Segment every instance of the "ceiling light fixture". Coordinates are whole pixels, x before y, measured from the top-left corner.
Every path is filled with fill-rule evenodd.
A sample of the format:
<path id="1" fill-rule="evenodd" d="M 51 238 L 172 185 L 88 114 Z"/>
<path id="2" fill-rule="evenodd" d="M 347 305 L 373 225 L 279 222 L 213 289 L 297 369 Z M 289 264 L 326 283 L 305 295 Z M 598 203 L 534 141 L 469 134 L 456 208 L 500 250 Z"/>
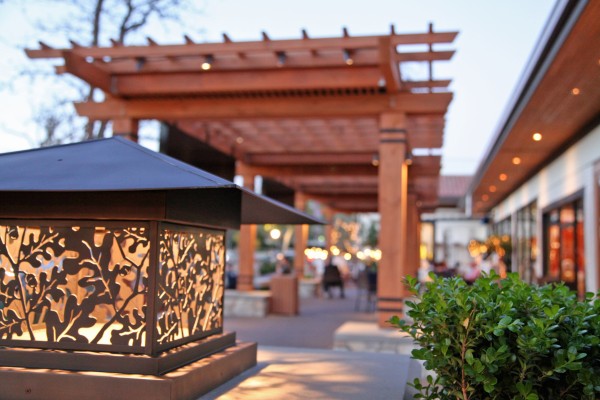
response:
<path id="1" fill-rule="evenodd" d="M 518 165 L 521 164 L 521 158 L 516 156 L 514 158 L 513 156 L 512 162 L 514 165 Z"/>
<path id="2" fill-rule="evenodd" d="M 136 57 L 135 59 L 136 67 L 136 71 L 140 71 L 142 69 L 146 62 L 146 59 L 143 57 Z"/>
<path id="3" fill-rule="evenodd" d="M 204 70 L 206 71 L 211 69 L 214 62 L 214 57 L 211 55 L 206 55 L 205 58 L 204 62 L 201 65 L 202 70 Z"/>
<path id="4" fill-rule="evenodd" d="M 285 52 L 278 52 L 276 53 L 277 57 L 277 66 L 279 67 L 283 67 L 285 64 L 287 60 L 287 56 Z"/>
<path id="5" fill-rule="evenodd" d="M 374 154 L 373 154 L 371 163 L 374 167 L 378 167 L 380 163 L 379 159 L 379 155 L 376 153 Z"/>
<path id="6" fill-rule="evenodd" d="M 538 132 L 535 132 L 532 136 L 533 140 L 536 141 L 541 141 L 542 139 L 542 134 Z"/>
<path id="7" fill-rule="evenodd" d="M 499 176 L 499 180 L 502 181 L 506 181 L 508 178 L 507 174 L 503 173 L 502 172 Z"/>
<path id="8" fill-rule="evenodd" d="M 344 49 L 343 52 L 343 58 L 345 63 L 350 66 L 354 64 L 354 60 L 353 60 L 351 51 L 347 49 Z"/>

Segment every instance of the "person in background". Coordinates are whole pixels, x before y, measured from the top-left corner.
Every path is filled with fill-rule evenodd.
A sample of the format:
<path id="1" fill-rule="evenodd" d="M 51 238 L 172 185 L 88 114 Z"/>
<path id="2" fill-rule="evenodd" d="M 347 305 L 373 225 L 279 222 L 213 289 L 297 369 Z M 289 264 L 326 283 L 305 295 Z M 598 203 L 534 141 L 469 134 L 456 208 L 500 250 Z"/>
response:
<path id="1" fill-rule="evenodd" d="M 476 279 L 480 277 L 481 275 L 481 270 L 479 264 L 473 261 L 470 265 L 470 269 L 463 275 L 463 279 L 470 285 L 474 283 Z"/>
<path id="2" fill-rule="evenodd" d="M 336 286 L 340 288 L 340 297 L 345 299 L 344 287 L 344 283 L 340 271 L 330 258 L 325 268 L 323 275 L 322 280 L 324 291 L 328 294 L 329 298 L 332 298 L 331 288 Z"/>

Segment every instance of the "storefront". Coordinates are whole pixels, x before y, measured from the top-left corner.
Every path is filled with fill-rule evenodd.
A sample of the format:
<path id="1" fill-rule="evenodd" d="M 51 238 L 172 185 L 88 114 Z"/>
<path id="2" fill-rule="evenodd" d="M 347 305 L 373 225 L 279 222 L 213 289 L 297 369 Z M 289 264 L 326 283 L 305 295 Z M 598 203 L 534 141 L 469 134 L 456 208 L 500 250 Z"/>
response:
<path id="1" fill-rule="evenodd" d="M 561 281 L 581 295 L 585 292 L 585 264 L 583 218 L 584 214 L 582 193 L 577 193 L 571 198 L 567 199 L 559 205 L 552 205 L 543 213 L 544 247 L 547 251 L 544 254 L 543 280 L 551 282 L 556 281 Z"/>

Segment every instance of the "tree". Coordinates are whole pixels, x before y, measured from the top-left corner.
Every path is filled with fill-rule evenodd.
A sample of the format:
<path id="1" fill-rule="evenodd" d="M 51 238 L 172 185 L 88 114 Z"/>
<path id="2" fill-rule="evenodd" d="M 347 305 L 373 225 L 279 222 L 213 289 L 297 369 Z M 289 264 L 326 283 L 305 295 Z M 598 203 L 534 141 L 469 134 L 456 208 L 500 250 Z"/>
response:
<path id="1" fill-rule="evenodd" d="M 142 42 L 146 32 L 160 30 L 165 31 L 176 30 L 180 36 L 199 30 L 187 26 L 181 16 L 201 13 L 191 0 L 38 0 L 25 3 L 21 6 L 23 13 L 29 14 L 36 32 L 53 46 L 119 46 Z M 76 140 L 100 138 L 105 137 L 108 127 L 106 121 L 89 121 L 76 117 L 72 103 L 102 98 L 104 94 L 99 90 L 69 76 L 55 76 L 43 62 L 36 62 L 35 69 L 25 68 L 20 72 L 20 76 L 27 79 L 30 85 L 45 85 L 49 81 L 53 81 L 51 85 L 63 86 L 65 90 L 52 90 L 60 96 L 43 96 L 45 100 L 31 106 L 35 114 L 33 120 L 41 132 L 41 138 L 32 138 L 36 145 L 49 145 Z M 52 10 L 52 19 L 45 13 L 31 14 L 35 10 L 41 9 Z M 12 3 L 8 0 L 4 4 Z"/>
<path id="2" fill-rule="evenodd" d="M 378 246 L 379 234 L 379 226 L 378 222 L 372 221 L 369 226 L 365 240 L 365 245 L 375 248 Z"/>

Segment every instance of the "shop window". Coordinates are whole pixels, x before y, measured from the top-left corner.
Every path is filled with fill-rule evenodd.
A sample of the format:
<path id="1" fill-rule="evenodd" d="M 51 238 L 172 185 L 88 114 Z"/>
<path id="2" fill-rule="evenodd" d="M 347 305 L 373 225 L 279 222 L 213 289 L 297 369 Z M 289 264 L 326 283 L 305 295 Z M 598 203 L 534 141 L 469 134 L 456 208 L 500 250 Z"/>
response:
<path id="1" fill-rule="evenodd" d="M 498 260 L 494 260 L 494 264 L 497 268 L 500 275 L 504 276 L 506 272 L 510 272 L 514 271 L 512 265 L 512 217 L 508 217 L 493 225 L 492 230 L 498 241 L 498 245 L 502 248 L 501 253 Z"/>
<path id="2" fill-rule="evenodd" d="M 585 260 L 584 256 L 583 203 L 580 196 L 575 200 L 570 200 L 548 211 L 544 215 L 545 248 L 544 277 L 544 282 L 552 282 L 561 281 L 581 296 L 585 294 Z"/>
<path id="3" fill-rule="evenodd" d="M 537 256 L 536 217 L 537 219 L 537 204 L 534 202 L 522 208 L 517 212 L 516 227 L 516 236 L 514 242 L 516 246 L 516 261 L 514 262 L 515 272 L 518 272 L 520 277 L 527 282 L 532 282 L 534 274 L 533 271 Z"/>

